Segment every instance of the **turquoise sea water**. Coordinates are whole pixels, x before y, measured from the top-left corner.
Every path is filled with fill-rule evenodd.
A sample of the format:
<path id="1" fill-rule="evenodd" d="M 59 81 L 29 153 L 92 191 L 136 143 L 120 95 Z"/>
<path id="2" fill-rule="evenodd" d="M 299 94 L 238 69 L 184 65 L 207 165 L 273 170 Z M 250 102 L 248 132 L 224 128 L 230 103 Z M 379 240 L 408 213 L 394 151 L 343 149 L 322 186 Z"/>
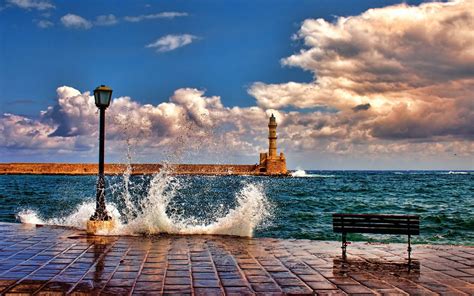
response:
<path id="1" fill-rule="evenodd" d="M 464 244 L 474 245 L 474 172 L 414 171 L 405 172 L 381 171 L 306 171 L 305 177 L 290 177 L 280 178 L 245 176 L 187 176 L 169 177 L 162 185 L 167 198 L 166 214 L 179 220 L 196 221 L 201 224 L 209 224 L 226 215 L 239 205 L 238 197 L 243 188 L 253 186 L 259 189 L 248 192 L 249 198 L 264 198 L 265 210 L 270 213 L 262 219 L 254 230 L 254 236 L 324 240 L 339 240 L 341 236 L 332 232 L 331 213 L 371 213 L 416 214 L 421 216 L 421 235 L 415 238 L 415 242 L 422 243 Z M 19 222 L 17 214 L 28 209 L 43 219 L 65 217 L 77 211 L 78 206 L 86 202 L 94 203 L 96 176 L 63 176 L 1 175 L 0 180 L 0 222 Z M 127 202 L 134 204 L 160 202 L 155 199 L 143 199 L 150 191 L 152 176 L 131 176 L 125 187 L 124 176 L 108 177 L 107 199 L 115 205 L 120 213 L 127 211 Z M 406 236 L 362 235 L 353 234 L 349 240 L 406 241 Z M 124 223 L 140 215 L 140 210 L 123 215 Z M 124 191 L 128 192 L 129 200 L 123 201 Z M 242 212 L 250 209 L 242 207 Z"/>

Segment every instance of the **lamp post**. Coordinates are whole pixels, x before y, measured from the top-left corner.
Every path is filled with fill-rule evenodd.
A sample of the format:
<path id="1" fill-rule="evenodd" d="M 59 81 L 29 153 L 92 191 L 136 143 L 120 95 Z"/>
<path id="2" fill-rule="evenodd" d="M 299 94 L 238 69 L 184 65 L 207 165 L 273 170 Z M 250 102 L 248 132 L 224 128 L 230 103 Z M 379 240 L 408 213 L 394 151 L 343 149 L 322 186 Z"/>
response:
<path id="1" fill-rule="evenodd" d="M 101 230 L 109 230 L 113 228 L 114 224 L 111 217 L 106 210 L 105 197 L 104 159 L 105 135 L 105 110 L 110 104 L 112 93 L 112 89 L 104 85 L 101 85 L 94 90 L 95 103 L 99 110 L 100 115 L 99 126 L 99 156 L 98 177 L 96 199 L 96 208 L 94 213 L 90 218 L 87 224 L 87 232 L 93 234 L 94 234 Z"/>

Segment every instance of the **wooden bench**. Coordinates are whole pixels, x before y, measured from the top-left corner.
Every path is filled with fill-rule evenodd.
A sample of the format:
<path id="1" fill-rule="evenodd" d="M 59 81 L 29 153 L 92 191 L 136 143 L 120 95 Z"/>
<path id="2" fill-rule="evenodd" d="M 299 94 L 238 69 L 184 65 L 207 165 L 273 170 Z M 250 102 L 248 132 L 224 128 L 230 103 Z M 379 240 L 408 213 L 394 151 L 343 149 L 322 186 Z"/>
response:
<path id="1" fill-rule="evenodd" d="M 361 233 L 384 234 L 397 234 L 408 235 L 408 260 L 411 261 L 411 235 L 419 235 L 419 230 L 420 220 L 418 215 L 393 215 L 371 214 L 351 214 L 335 213 L 333 216 L 333 231 L 337 233 L 342 233 L 342 254 L 344 259 L 346 256 L 346 249 L 348 244 L 346 238 L 347 233 Z"/>

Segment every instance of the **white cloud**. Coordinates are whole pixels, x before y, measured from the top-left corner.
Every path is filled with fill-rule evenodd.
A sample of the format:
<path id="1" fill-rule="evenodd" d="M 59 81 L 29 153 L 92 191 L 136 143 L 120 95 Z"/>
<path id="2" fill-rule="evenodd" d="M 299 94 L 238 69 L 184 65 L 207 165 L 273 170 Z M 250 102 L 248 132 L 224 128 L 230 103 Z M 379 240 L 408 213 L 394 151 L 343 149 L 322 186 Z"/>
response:
<path id="1" fill-rule="evenodd" d="M 125 15 L 124 20 L 130 22 L 140 22 L 144 20 L 157 19 L 172 19 L 177 17 L 181 17 L 188 16 L 188 13 L 182 12 L 162 12 L 162 13 L 133 16 L 126 16 Z"/>
<path id="2" fill-rule="evenodd" d="M 56 7 L 49 1 L 45 0 L 44 0 L 7 0 L 6 3 L 16 6 L 23 9 L 32 9 L 43 10 L 52 9 Z"/>
<path id="3" fill-rule="evenodd" d="M 65 15 L 60 19 L 63 25 L 68 28 L 79 29 L 88 29 L 92 28 L 92 23 L 81 16 L 69 13 Z"/>
<path id="4" fill-rule="evenodd" d="M 358 119 L 344 112 L 336 116 L 323 112 L 287 112 L 257 107 L 227 107 L 223 105 L 219 96 L 206 96 L 204 91 L 193 88 L 182 88 L 175 91 L 168 101 L 154 105 L 140 103 L 129 97 L 115 97 L 107 111 L 107 153 L 109 161 L 123 161 L 125 142 L 132 143 L 137 156 L 143 161 L 160 161 L 171 156 L 172 161 L 228 162 L 233 161 L 258 162 L 258 152 L 267 150 L 267 119 L 272 112 L 276 115 L 278 124 L 279 148 L 286 152 L 290 160 L 306 155 L 302 163 L 306 167 L 317 156 L 324 163 L 326 168 L 348 168 L 354 159 L 384 158 L 389 160 L 414 157 L 420 159 L 455 153 L 468 164 L 472 157 L 474 141 L 460 140 L 433 142 L 375 140 L 359 128 L 358 121 L 370 118 L 370 110 L 356 112 Z M 42 112 L 38 119 L 10 114 L 0 115 L 0 150 L 6 155 L 26 156 L 32 154 L 50 159 L 55 155 L 77 159 L 78 155 L 91 159 L 96 155 L 98 115 L 93 96 L 88 92 L 83 93 L 73 88 L 64 86 L 57 89 L 57 103 Z M 346 160 L 338 165 L 330 162 L 338 159 Z"/>
<path id="5" fill-rule="evenodd" d="M 206 97 L 203 91 L 191 87 L 175 90 L 169 101 L 154 105 L 138 103 L 129 97 L 115 98 L 107 111 L 108 124 L 107 129 L 108 147 L 120 148 L 128 138 L 140 141 L 140 147 L 145 155 L 156 155 L 156 150 L 177 152 L 187 148 L 183 153 L 195 152 L 205 154 L 213 149 L 219 149 L 246 154 L 255 154 L 256 132 L 265 142 L 266 113 L 261 108 L 230 108 L 224 107 L 219 96 Z M 95 148 L 97 137 L 97 109 L 92 95 L 88 92 L 82 93 L 73 88 L 64 86 L 57 89 L 57 104 L 42 111 L 39 119 L 32 119 L 18 115 L 4 114 L 0 119 L 0 149 L 21 150 L 61 149 L 73 154 L 78 151 L 90 151 Z"/>
<path id="6" fill-rule="evenodd" d="M 181 35 L 167 35 L 158 39 L 154 42 L 147 45 L 145 46 L 148 48 L 156 48 L 157 53 L 158 52 L 164 52 L 171 51 L 176 49 L 190 44 L 199 37 L 193 35 L 187 34 L 183 34 Z"/>
<path id="7" fill-rule="evenodd" d="M 54 23 L 48 20 L 40 20 L 36 22 L 37 26 L 40 28 L 44 29 L 54 26 Z"/>
<path id="8" fill-rule="evenodd" d="M 118 23 L 118 19 L 113 14 L 109 14 L 107 15 L 101 15 L 97 16 L 95 21 L 94 24 L 100 26 L 110 26 L 114 25 Z"/>
<path id="9" fill-rule="evenodd" d="M 337 110 L 325 116 L 324 124 L 311 134 L 317 138 L 328 131 L 335 136 L 344 135 L 345 140 L 371 142 L 383 139 L 401 141 L 461 141 L 474 139 L 474 109 L 472 98 L 474 84 L 474 0 L 444 2 L 432 2 L 414 6 L 403 4 L 369 10 L 357 16 L 341 17 L 331 23 L 323 19 L 306 19 L 294 38 L 304 40 L 305 48 L 281 61 L 284 66 L 299 67 L 314 74 L 314 81 L 310 83 L 291 82 L 278 84 L 255 83 L 249 90 L 261 107 L 282 109 L 290 106 L 300 108 L 328 107 Z"/>

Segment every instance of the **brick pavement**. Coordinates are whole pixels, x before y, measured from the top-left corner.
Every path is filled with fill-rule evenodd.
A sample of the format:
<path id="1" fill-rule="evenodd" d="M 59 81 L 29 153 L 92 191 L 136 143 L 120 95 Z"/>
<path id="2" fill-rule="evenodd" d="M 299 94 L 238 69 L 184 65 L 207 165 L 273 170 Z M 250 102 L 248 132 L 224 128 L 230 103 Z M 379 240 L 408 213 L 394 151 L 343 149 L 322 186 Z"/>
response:
<path id="1" fill-rule="evenodd" d="M 409 269 L 406 263 L 406 244 L 372 244 L 357 242 L 349 246 L 347 261 L 341 261 L 339 242 L 268 239 L 253 239 L 219 236 L 174 236 L 168 235 L 148 237 L 88 237 L 81 231 L 66 228 L 45 226 L 41 227 L 17 224 L 0 223 L 0 293 L 7 295 L 62 295 L 66 294 L 79 295 L 99 294 L 104 295 L 155 295 L 162 294 L 227 295 L 254 294 L 260 295 L 303 294 L 334 295 L 357 294 L 405 295 L 409 294 L 426 295 L 474 295 L 474 247 L 415 245 L 413 255 L 415 259 Z"/>

